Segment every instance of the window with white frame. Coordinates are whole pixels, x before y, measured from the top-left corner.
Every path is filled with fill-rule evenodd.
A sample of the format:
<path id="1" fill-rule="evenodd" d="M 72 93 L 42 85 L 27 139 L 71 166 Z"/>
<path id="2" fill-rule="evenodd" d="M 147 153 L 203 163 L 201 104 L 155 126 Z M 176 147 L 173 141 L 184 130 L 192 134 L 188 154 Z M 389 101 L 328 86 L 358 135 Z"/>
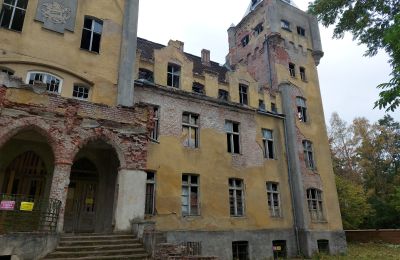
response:
<path id="1" fill-rule="evenodd" d="M 274 144 L 273 131 L 268 129 L 262 129 L 263 141 L 264 153 L 264 157 L 270 159 L 274 159 L 275 157 L 274 148 Z"/>
<path id="2" fill-rule="evenodd" d="M 81 49 L 82 49 L 94 52 L 99 53 L 100 49 L 100 45 L 103 27 L 103 23 L 101 20 L 91 17 L 86 16 L 84 19 L 84 25 L 82 33 L 81 45 Z"/>
<path id="3" fill-rule="evenodd" d="M 178 88 L 180 87 L 180 81 L 181 67 L 178 65 L 172 64 L 168 64 L 167 79 L 167 86 Z"/>
<path id="4" fill-rule="evenodd" d="M 195 148 L 199 147 L 199 116 L 195 114 L 186 112 L 184 112 L 182 116 L 182 128 L 183 136 L 184 140 L 183 143 L 185 147 Z"/>
<path id="5" fill-rule="evenodd" d="M 239 92 L 240 104 L 248 105 L 248 86 L 244 84 L 239 84 Z"/>
<path id="6" fill-rule="evenodd" d="M 73 90 L 72 96 L 78 99 L 85 100 L 87 100 L 89 98 L 89 94 L 90 88 L 86 86 L 78 85 L 74 85 Z"/>
<path id="7" fill-rule="evenodd" d="M 158 141 L 159 135 L 159 125 L 160 115 L 160 111 L 159 107 L 154 107 L 153 110 L 153 120 L 154 122 L 153 129 L 150 135 L 150 138 L 155 141 Z"/>
<path id="8" fill-rule="evenodd" d="M 230 215 L 235 217 L 240 216 L 244 216 L 244 189 L 243 180 L 239 179 L 231 178 L 229 180 L 229 197 L 230 211 Z"/>
<path id="9" fill-rule="evenodd" d="M 227 149 L 229 153 L 235 154 L 239 154 L 240 152 L 240 138 L 239 127 L 239 123 L 234 122 L 230 121 L 226 121 L 225 124 L 225 130 L 227 134 Z"/>
<path id="10" fill-rule="evenodd" d="M 301 97 L 297 97 L 296 100 L 297 111 L 299 120 L 302 122 L 306 122 L 308 121 L 307 110 L 306 100 L 305 99 Z"/>
<path id="11" fill-rule="evenodd" d="M 155 184 L 156 186 L 155 173 L 153 172 L 147 172 L 146 189 L 146 193 L 145 210 L 145 214 L 148 215 L 154 215 L 155 213 Z"/>
<path id="12" fill-rule="evenodd" d="M 40 84 L 46 84 L 47 88 L 47 91 L 53 93 L 60 93 L 61 91 L 62 83 L 62 79 L 58 77 L 48 73 L 42 72 L 29 72 L 28 75 L 27 79 L 27 83 L 31 85 Z"/>
<path id="13" fill-rule="evenodd" d="M 195 216 L 200 214 L 199 195 L 199 177 L 198 175 L 188 174 L 183 174 L 182 177 L 182 194 L 181 198 L 182 208 L 182 215 L 185 216 Z"/>
<path id="14" fill-rule="evenodd" d="M 323 212 L 323 206 L 322 193 L 320 190 L 313 188 L 309 188 L 311 189 L 307 189 L 307 195 L 308 207 L 310 214 L 311 220 L 316 221 L 323 221 L 325 220 Z"/>
<path id="15" fill-rule="evenodd" d="M 28 0 L 4 0 L 2 8 L 0 15 L 0 27 L 16 31 L 22 31 L 25 15 L 28 3 Z"/>
<path id="16" fill-rule="evenodd" d="M 268 182 L 266 184 L 267 188 L 268 206 L 270 213 L 271 216 L 274 217 L 281 217 L 280 200 L 280 196 L 278 187 L 278 183 Z"/>
<path id="17" fill-rule="evenodd" d="M 303 140 L 302 143 L 303 144 L 304 156 L 305 163 L 307 168 L 313 170 L 315 169 L 314 157 L 313 152 L 313 147 L 311 142 L 307 140 Z"/>

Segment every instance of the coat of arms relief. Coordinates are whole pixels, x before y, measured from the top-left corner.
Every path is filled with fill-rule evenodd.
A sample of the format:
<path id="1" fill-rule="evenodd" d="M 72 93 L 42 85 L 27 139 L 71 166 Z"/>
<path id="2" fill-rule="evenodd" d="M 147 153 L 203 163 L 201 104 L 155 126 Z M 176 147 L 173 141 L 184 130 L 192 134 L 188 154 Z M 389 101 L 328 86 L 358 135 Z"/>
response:
<path id="1" fill-rule="evenodd" d="M 44 28 L 50 30 L 61 33 L 64 33 L 65 30 L 74 31 L 75 24 L 75 20 L 77 8 L 77 0 L 38 0 L 36 15 L 36 20 L 42 22 Z"/>
<path id="2" fill-rule="evenodd" d="M 41 5 L 40 11 L 45 18 L 52 21 L 53 23 L 60 24 L 66 24 L 67 20 L 70 19 L 71 15 L 71 9 L 60 4 L 61 3 L 55 2 L 51 2 L 53 3 L 45 3 Z"/>

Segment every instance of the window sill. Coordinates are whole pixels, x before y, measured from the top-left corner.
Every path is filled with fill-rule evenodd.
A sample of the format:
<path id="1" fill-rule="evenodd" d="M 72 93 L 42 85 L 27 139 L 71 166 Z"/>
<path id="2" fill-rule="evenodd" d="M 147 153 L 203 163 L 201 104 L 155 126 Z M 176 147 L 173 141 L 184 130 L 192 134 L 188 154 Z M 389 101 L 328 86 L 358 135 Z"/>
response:
<path id="1" fill-rule="evenodd" d="M 9 31 L 18 33 L 22 33 L 22 30 L 20 31 L 8 28 L 4 27 L 0 27 L 0 29 L 3 29 Z"/>
<path id="2" fill-rule="evenodd" d="M 182 218 L 185 219 L 189 220 L 193 219 L 197 219 L 203 217 L 200 215 L 182 215 Z"/>
<path id="3" fill-rule="evenodd" d="M 84 52 L 90 53 L 96 55 L 100 55 L 100 53 L 98 52 L 93 51 L 81 48 L 79 49 L 82 51 L 86 51 Z"/>
<path id="4" fill-rule="evenodd" d="M 231 218 L 236 219 L 247 219 L 247 217 L 243 215 L 241 216 L 236 216 L 230 215 Z"/>

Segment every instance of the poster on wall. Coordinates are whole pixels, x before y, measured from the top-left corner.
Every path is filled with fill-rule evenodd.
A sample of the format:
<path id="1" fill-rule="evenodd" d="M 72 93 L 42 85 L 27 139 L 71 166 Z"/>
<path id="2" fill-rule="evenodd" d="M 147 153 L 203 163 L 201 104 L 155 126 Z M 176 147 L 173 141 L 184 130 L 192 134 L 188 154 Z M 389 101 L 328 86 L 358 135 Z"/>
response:
<path id="1" fill-rule="evenodd" d="M 34 203 L 32 202 L 21 202 L 20 210 L 23 211 L 33 211 L 34 205 Z"/>
<path id="2" fill-rule="evenodd" d="M 15 206 L 15 201 L 2 200 L 0 203 L 0 210 L 3 210 L 10 211 L 14 210 Z"/>

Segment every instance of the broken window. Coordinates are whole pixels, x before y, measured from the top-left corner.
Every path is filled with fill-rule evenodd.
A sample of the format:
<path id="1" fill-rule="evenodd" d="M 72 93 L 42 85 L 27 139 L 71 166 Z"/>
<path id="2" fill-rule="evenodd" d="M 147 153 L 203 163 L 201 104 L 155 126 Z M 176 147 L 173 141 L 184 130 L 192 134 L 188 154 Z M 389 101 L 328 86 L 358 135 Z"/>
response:
<path id="1" fill-rule="evenodd" d="M 80 85 L 74 85 L 73 89 L 73 93 L 72 96 L 78 99 L 87 100 L 89 97 L 89 87 L 84 86 Z"/>
<path id="2" fill-rule="evenodd" d="M 154 123 L 152 131 L 150 135 L 150 138 L 153 140 L 157 141 L 159 137 L 159 116 L 160 116 L 159 112 L 159 107 L 154 107 L 153 110 L 153 119 Z"/>
<path id="3" fill-rule="evenodd" d="M 229 195 L 230 211 L 230 215 L 236 217 L 243 216 L 244 214 L 244 189 L 243 180 L 239 179 L 232 178 L 230 179 L 229 180 Z"/>
<path id="4" fill-rule="evenodd" d="M 278 183 L 268 182 L 266 184 L 267 188 L 268 206 L 270 212 L 270 216 L 275 217 L 281 217 L 280 200 L 280 196 L 278 188 Z"/>
<path id="5" fill-rule="evenodd" d="M 306 81 L 306 69 L 304 67 L 300 67 L 300 76 L 302 81 Z"/>
<path id="6" fill-rule="evenodd" d="M 260 99 L 259 102 L 259 110 L 264 111 L 266 110 L 265 104 L 263 100 Z"/>
<path id="7" fill-rule="evenodd" d="M 241 41 L 242 46 L 244 47 L 248 45 L 250 39 L 249 35 L 247 35 L 243 37 Z"/>
<path id="8" fill-rule="evenodd" d="M 329 240 L 323 239 L 319 240 L 317 240 L 317 244 L 319 253 L 325 254 L 329 254 L 330 250 L 329 249 Z"/>
<path id="9" fill-rule="evenodd" d="M 168 64 L 167 82 L 167 86 L 178 88 L 179 88 L 180 84 L 180 79 L 181 67 L 178 65 L 172 64 Z"/>
<path id="10" fill-rule="evenodd" d="M 234 122 L 230 121 L 226 121 L 225 124 L 225 130 L 227 134 L 227 149 L 229 153 L 238 154 L 240 153 L 240 138 L 239 127 L 239 123 Z"/>
<path id="11" fill-rule="evenodd" d="M 299 26 L 297 26 L 297 31 L 298 35 L 305 36 L 305 29 Z"/>
<path id="12" fill-rule="evenodd" d="M 103 26 L 103 21 L 90 17 L 86 16 L 84 20 L 84 25 L 82 33 L 81 45 L 81 49 L 82 49 L 94 52 L 99 53 L 100 49 L 100 45 Z"/>
<path id="13" fill-rule="evenodd" d="M 195 114 L 184 112 L 182 118 L 182 129 L 184 141 L 183 143 L 185 147 L 195 148 L 199 147 L 199 116 Z"/>
<path id="14" fill-rule="evenodd" d="M 286 30 L 291 31 L 290 28 L 290 22 L 289 22 L 285 20 L 281 20 L 281 28 Z"/>
<path id="15" fill-rule="evenodd" d="M 147 172 L 146 189 L 145 211 L 145 214 L 148 215 L 154 215 L 155 213 L 155 183 L 156 185 L 155 177 L 155 173 L 151 172 Z"/>
<path id="16" fill-rule="evenodd" d="M 139 75 L 138 79 L 145 80 L 152 83 L 154 82 L 154 79 L 153 72 L 149 70 L 143 68 L 139 68 Z"/>
<path id="17" fill-rule="evenodd" d="M 257 37 L 261 32 L 262 32 L 264 28 L 262 23 L 260 23 L 254 28 L 254 32 Z"/>
<path id="18" fill-rule="evenodd" d="M 268 129 L 262 129 L 263 140 L 264 154 L 264 158 L 273 159 L 274 159 L 274 146 L 273 131 Z"/>
<path id="19" fill-rule="evenodd" d="M 295 64 L 291 63 L 289 63 L 289 72 L 291 77 L 296 77 L 296 75 Z"/>
<path id="20" fill-rule="evenodd" d="M 301 97 L 297 97 L 296 100 L 297 111 L 299 120 L 302 122 L 306 122 L 308 121 L 307 112 L 306 100 L 305 99 Z"/>
<path id="21" fill-rule="evenodd" d="M 248 241 L 235 241 L 233 242 L 232 243 L 232 250 L 233 260 L 249 260 L 249 246 Z"/>
<path id="22" fill-rule="evenodd" d="M 14 71 L 8 68 L 0 67 L 0 71 L 3 73 L 4 73 L 10 76 L 14 75 Z"/>
<path id="23" fill-rule="evenodd" d="M 197 82 L 193 82 L 192 88 L 192 92 L 195 93 L 201 94 L 204 95 L 205 93 L 205 86 L 202 84 Z"/>
<path id="24" fill-rule="evenodd" d="M 43 83 L 47 85 L 47 91 L 53 93 L 61 93 L 62 79 L 50 74 L 42 72 L 29 72 L 28 75 L 28 84 L 32 85 L 43 84 Z"/>
<path id="25" fill-rule="evenodd" d="M 4 0 L 2 8 L 0 15 L 0 26 L 3 28 L 21 32 L 23 27 L 24 20 L 27 6 L 28 4 L 28 0 Z"/>
<path id="26" fill-rule="evenodd" d="M 318 189 L 310 188 L 311 189 L 307 189 L 307 195 L 308 207 L 311 219 L 311 220 L 316 221 L 324 221 L 323 208 L 322 196 L 322 192 Z"/>
<path id="27" fill-rule="evenodd" d="M 274 240 L 273 242 L 272 240 L 273 250 L 273 255 L 274 259 L 285 259 L 287 258 L 286 241 L 284 240 Z"/>
<path id="28" fill-rule="evenodd" d="M 182 247 L 184 256 L 198 256 L 202 255 L 202 243 L 200 242 L 183 242 L 179 244 Z"/>
<path id="29" fill-rule="evenodd" d="M 277 113 L 277 108 L 275 103 L 271 102 L 271 110 L 273 113 Z"/>
<path id="30" fill-rule="evenodd" d="M 313 170 L 315 169 L 315 166 L 313 156 L 313 149 L 312 144 L 311 142 L 307 140 L 303 140 L 302 143 L 303 143 L 304 155 L 305 163 L 307 168 Z"/>
<path id="31" fill-rule="evenodd" d="M 239 92 L 240 104 L 247 105 L 248 105 L 248 86 L 243 84 L 239 84 Z"/>
<path id="32" fill-rule="evenodd" d="M 199 176 L 190 174 L 183 174 L 182 177 L 182 196 L 181 200 L 182 204 L 182 215 L 184 216 L 199 215 Z"/>
<path id="33" fill-rule="evenodd" d="M 218 99 L 226 101 L 230 100 L 229 99 L 229 92 L 225 90 L 221 89 L 219 89 L 218 92 Z"/>

